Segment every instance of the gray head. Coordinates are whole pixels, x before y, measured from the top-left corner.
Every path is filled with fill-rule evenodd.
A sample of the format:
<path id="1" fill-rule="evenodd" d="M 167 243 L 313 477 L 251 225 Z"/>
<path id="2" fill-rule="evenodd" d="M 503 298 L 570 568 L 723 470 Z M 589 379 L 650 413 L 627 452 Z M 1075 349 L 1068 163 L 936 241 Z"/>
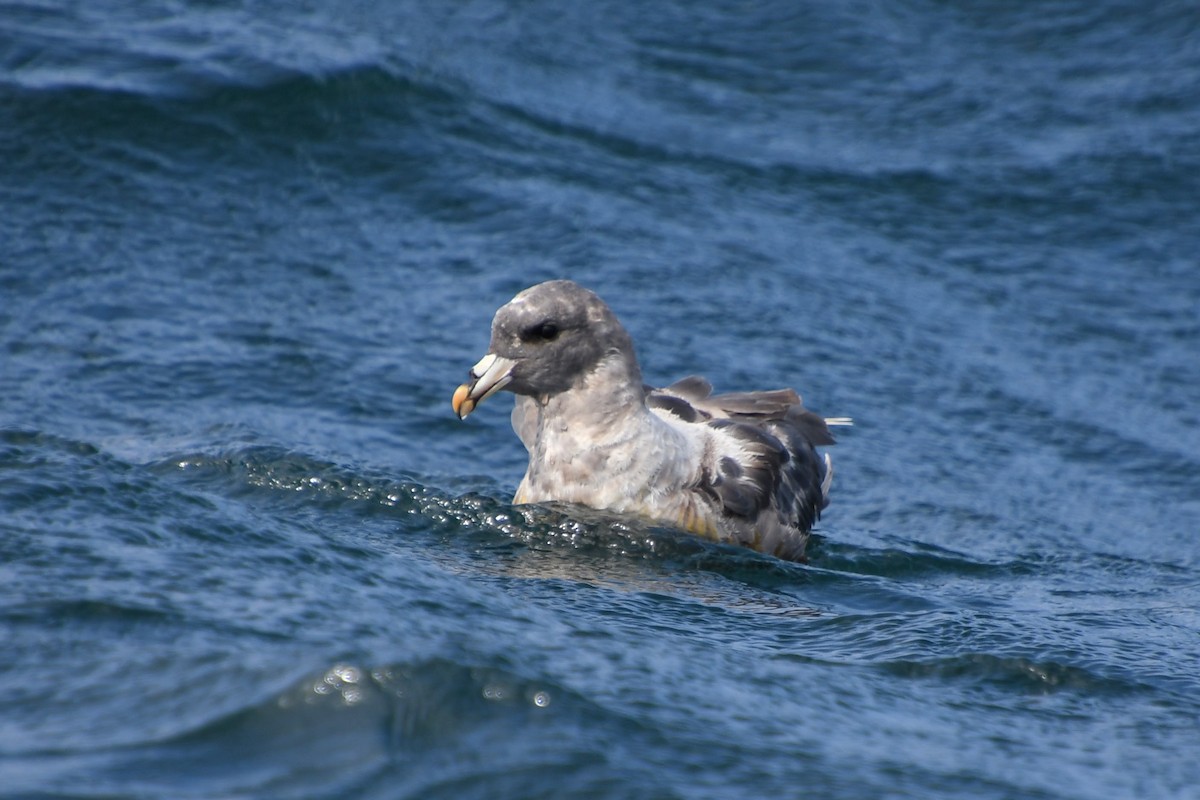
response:
<path id="1" fill-rule="evenodd" d="M 630 338 L 609 307 L 594 293 L 569 280 L 555 280 L 536 285 L 523 291 L 495 313 L 489 352 L 471 371 L 471 380 L 455 393 L 454 409 L 461 418 L 469 414 L 476 404 L 500 389 L 531 396 L 552 396 L 582 384 L 601 362 L 611 360 L 622 366 L 630 381 L 640 386 L 640 374 Z"/>

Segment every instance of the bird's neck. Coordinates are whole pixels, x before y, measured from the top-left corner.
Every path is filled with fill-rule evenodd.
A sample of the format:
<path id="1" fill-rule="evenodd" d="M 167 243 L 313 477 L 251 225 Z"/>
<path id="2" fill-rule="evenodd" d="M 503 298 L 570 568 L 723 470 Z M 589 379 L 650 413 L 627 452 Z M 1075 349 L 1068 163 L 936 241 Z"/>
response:
<path id="1" fill-rule="evenodd" d="M 664 464 L 673 463 L 674 456 L 688 445 L 646 407 L 644 388 L 636 364 L 620 363 L 614 355 L 568 391 L 538 400 L 537 432 L 530 450 L 529 467 L 514 500 L 519 503 L 555 500 L 614 510 L 638 511 L 645 493 L 654 489 L 656 481 L 664 477 Z"/>
<path id="2" fill-rule="evenodd" d="M 560 433 L 569 433 L 576 436 L 583 435 L 595 442 L 605 441 L 610 433 L 619 437 L 624 435 L 621 430 L 650 416 L 645 404 L 645 391 L 636 361 L 616 355 L 610 355 L 600 361 L 594 369 L 584 375 L 568 390 L 541 400 L 540 426 L 542 434 L 553 436 Z"/>

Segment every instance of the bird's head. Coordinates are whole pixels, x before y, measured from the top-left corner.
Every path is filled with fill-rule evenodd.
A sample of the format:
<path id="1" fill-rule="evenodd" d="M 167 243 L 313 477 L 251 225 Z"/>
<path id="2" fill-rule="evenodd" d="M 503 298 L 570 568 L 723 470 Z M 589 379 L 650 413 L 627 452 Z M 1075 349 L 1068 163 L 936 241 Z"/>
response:
<path id="1" fill-rule="evenodd" d="M 523 395 L 547 398 L 569 390 L 580 384 L 606 358 L 627 359 L 632 380 L 641 381 L 630 338 L 609 307 L 594 293 L 569 280 L 555 280 L 536 285 L 521 292 L 495 313 L 489 351 L 470 371 L 468 382 L 458 387 L 451 402 L 459 419 L 465 418 L 481 402 L 502 389 Z"/>

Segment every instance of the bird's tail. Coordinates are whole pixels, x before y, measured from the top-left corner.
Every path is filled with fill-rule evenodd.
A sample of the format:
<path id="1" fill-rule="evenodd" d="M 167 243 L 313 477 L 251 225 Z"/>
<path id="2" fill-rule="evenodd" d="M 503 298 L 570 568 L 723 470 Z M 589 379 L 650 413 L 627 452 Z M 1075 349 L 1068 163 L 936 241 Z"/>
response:
<path id="1" fill-rule="evenodd" d="M 830 454 L 824 453 L 824 464 L 825 468 L 820 487 L 822 496 L 822 507 L 827 506 L 829 502 L 830 491 L 834 473 Z"/>

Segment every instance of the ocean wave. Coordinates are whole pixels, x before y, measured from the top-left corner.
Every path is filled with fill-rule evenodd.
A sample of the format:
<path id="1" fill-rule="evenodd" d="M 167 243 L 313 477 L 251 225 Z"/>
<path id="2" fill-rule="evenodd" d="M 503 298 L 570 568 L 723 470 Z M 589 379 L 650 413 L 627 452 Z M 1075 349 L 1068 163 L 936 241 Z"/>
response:
<path id="1" fill-rule="evenodd" d="M 1004 656 L 988 653 L 968 653 L 959 655 L 927 660 L 914 660 L 902 659 L 881 663 L 878 668 L 891 675 L 902 678 L 981 682 L 1033 693 L 1044 693 L 1063 690 L 1075 691 L 1090 695 L 1109 695 L 1150 688 L 1131 680 L 1103 676 L 1087 668 L 1049 660 L 1037 660 L 1025 657 Z"/>
<path id="2" fill-rule="evenodd" d="M 641 596 L 648 610 L 664 600 L 718 609 L 735 616 L 808 617 L 857 611 L 920 612 L 938 607 L 939 602 L 922 588 L 941 581 L 994 581 L 1035 571 L 1037 566 L 1020 560 L 990 564 L 912 541 L 889 549 L 839 542 L 818 537 L 809 564 L 796 564 L 730 545 L 718 544 L 660 524 L 581 507 L 549 505 L 513 506 L 495 482 L 410 476 L 405 480 L 346 467 L 276 448 L 257 446 L 214 455 L 186 454 L 160 462 L 157 469 L 178 472 L 188 486 L 294 515 L 297 510 L 393 521 L 408 543 L 415 543 L 424 556 L 457 573 L 469 573 L 476 579 L 496 578 L 583 584 Z M 352 543 L 340 541 L 327 547 L 354 547 Z M 441 487 L 457 483 L 459 492 Z"/>
<path id="3" fill-rule="evenodd" d="M 261 86 L 298 76 L 320 77 L 380 63 L 383 50 L 368 35 L 337 25 L 335 19 L 301 12 L 270 17 L 238 4 L 190 6 L 162 3 L 127 5 L 108 3 L 43 5 L 30 3 L 7 5 L 0 29 L 0 82 L 28 90 L 79 88 L 164 97 L 193 95 L 220 86 Z"/>
<path id="4" fill-rule="evenodd" d="M 305 505 L 347 510 L 368 515 L 387 514 L 401 519 L 412 516 L 427 532 L 465 535 L 474 545 L 502 552 L 513 549 L 635 559 L 648 559 L 731 575 L 768 585 L 806 581 L 804 567 L 740 548 L 709 541 L 660 524 L 590 508 L 555 504 L 514 505 L 506 499 L 508 492 L 494 483 L 461 476 L 441 479 L 425 476 L 396 477 L 354 469 L 277 447 L 253 446 L 228 452 L 178 454 L 157 462 L 156 470 L 181 473 L 189 484 L 232 497 L 255 498 L 268 504 Z M 818 558 L 825 571 L 859 572 L 864 575 L 887 574 L 866 563 L 865 551 L 844 547 Z M 971 569 L 965 558 L 956 563 L 945 557 L 942 569 Z M 888 560 L 912 562 L 922 555 L 893 553 Z M 458 493 L 439 487 L 439 482 L 469 489 Z M 921 570 L 939 569 L 933 557 Z M 974 569 L 990 569 L 976 563 Z"/>
<path id="5" fill-rule="evenodd" d="M 638 725 L 551 681 L 524 677 L 497 665 L 481 666 L 440 659 L 367 667 L 350 662 L 334 663 L 267 697 L 252 691 L 243 704 L 182 733 L 113 748 L 24 754 L 22 773 L 5 789 L 18 792 L 25 784 L 68 797 L 173 795 L 186 784 L 189 796 L 240 795 L 283 797 L 345 796 L 424 797 L 437 792 L 480 794 L 487 787 L 525 774 L 528 787 L 550 785 L 556 772 L 582 785 L 595 779 L 578 759 L 587 760 L 586 744 L 599 738 L 618 743 L 639 738 Z M 472 763 L 493 765 L 482 774 L 463 767 Z M 487 762 L 477 762 L 478 752 L 488 753 Z"/>
<path id="6" fill-rule="evenodd" d="M 820 551 L 819 564 L 830 570 L 882 577 L 898 580 L 926 579 L 937 576 L 982 579 L 988 578 L 1001 579 L 1025 575 L 1036 571 L 1036 565 L 1018 559 L 1002 562 L 984 561 L 934 545 L 917 541 L 909 541 L 902 547 L 881 548 L 840 544 L 835 541 L 826 540 Z"/>

